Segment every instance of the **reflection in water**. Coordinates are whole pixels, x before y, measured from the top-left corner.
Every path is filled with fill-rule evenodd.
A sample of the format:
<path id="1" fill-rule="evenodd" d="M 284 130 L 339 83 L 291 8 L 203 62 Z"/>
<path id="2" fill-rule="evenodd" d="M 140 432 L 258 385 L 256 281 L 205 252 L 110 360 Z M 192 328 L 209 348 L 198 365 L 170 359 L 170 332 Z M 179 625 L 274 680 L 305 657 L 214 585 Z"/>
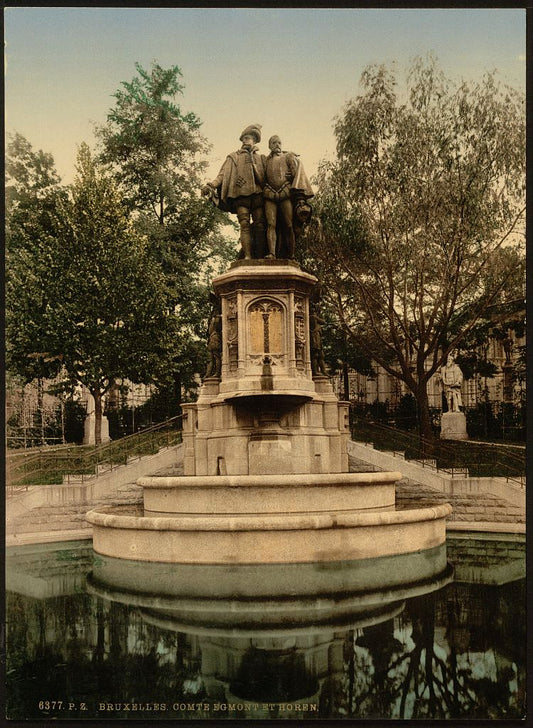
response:
<path id="1" fill-rule="evenodd" d="M 442 565 L 442 552 L 340 564 L 332 568 L 310 565 L 275 567 L 191 567 L 142 565 L 94 556 L 85 543 L 13 548 L 7 565 L 8 714 L 11 719 L 61 719 L 98 718 L 102 720 L 212 719 L 437 718 L 518 718 L 524 714 L 525 630 L 524 543 L 516 541 L 448 541 L 448 555 L 456 574 Z M 425 575 L 414 582 L 412 573 Z"/>

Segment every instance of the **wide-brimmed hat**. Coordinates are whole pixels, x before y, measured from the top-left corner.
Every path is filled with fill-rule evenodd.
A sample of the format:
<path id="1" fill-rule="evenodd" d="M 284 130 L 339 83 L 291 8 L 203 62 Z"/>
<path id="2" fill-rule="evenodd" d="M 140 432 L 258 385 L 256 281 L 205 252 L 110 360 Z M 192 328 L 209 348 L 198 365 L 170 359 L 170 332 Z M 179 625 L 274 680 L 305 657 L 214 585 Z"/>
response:
<path id="1" fill-rule="evenodd" d="M 257 144 L 261 141 L 261 131 L 262 125 L 258 124 L 251 124 L 244 129 L 240 136 L 240 141 L 242 141 L 244 136 L 249 135 L 254 136 Z"/>

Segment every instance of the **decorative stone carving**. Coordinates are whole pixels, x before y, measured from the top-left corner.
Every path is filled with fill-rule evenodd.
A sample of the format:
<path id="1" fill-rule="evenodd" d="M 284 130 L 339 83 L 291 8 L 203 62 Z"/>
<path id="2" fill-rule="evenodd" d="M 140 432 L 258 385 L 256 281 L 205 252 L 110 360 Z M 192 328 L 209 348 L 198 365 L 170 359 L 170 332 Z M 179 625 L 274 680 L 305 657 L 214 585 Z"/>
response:
<path id="1" fill-rule="evenodd" d="M 250 334 L 250 353 L 255 354 L 259 352 L 268 354 L 271 353 L 283 353 L 283 331 L 282 327 L 283 321 L 283 311 L 281 305 L 269 300 L 256 302 L 249 308 Z"/>
<path id="2" fill-rule="evenodd" d="M 220 378 L 221 372 L 222 346 L 222 317 L 220 313 L 220 301 L 215 297 L 213 297 L 213 310 L 209 321 L 208 330 L 208 342 L 207 347 L 209 356 L 209 360 L 205 378 L 214 377 Z"/>
<path id="3" fill-rule="evenodd" d="M 325 363 L 323 355 L 322 342 L 322 326 L 325 322 L 318 314 L 315 307 L 310 316 L 310 338 L 311 360 L 311 367 L 313 376 L 327 376 Z"/>
<path id="4" fill-rule="evenodd" d="M 295 344 L 295 352 L 296 366 L 298 370 L 303 370 L 305 366 L 305 346 L 306 342 L 305 329 L 304 299 L 299 297 L 295 297 L 294 304 L 294 322 Z"/>
<path id="5" fill-rule="evenodd" d="M 236 297 L 232 297 L 227 300 L 227 316 L 226 320 L 227 328 L 227 332 L 226 336 L 228 356 L 229 370 L 234 372 L 238 367 L 238 318 Z"/>

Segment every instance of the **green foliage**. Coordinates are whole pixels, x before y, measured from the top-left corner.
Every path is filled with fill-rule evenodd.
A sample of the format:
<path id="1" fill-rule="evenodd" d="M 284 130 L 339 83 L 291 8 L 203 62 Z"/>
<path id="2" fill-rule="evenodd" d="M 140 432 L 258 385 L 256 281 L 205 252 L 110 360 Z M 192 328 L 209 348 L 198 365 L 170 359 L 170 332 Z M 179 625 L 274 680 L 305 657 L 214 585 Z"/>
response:
<path id="1" fill-rule="evenodd" d="M 58 199 L 66 193 L 61 186 L 52 155 L 39 150 L 35 152 L 30 143 L 19 133 L 9 135 L 6 151 L 6 239 L 8 254 L 10 250 L 22 247 L 33 248 L 40 236 L 50 231 L 54 212 Z"/>
<path id="2" fill-rule="evenodd" d="M 525 335 L 525 297 L 506 300 L 499 304 L 487 307 L 483 314 L 475 324 L 470 327 L 458 346 L 456 360 L 460 366 L 466 379 L 477 377 L 492 378 L 499 372 L 499 367 L 488 360 L 488 352 L 489 342 L 491 338 L 501 342 L 507 338 L 510 331 L 514 331 L 517 338 Z M 468 310 L 460 310 L 450 324 L 450 338 L 465 325 L 465 321 L 468 317 Z M 518 354 L 515 364 L 515 375 L 518 381 L 525 374 L 524 347 L 518 347 Z M 525 270 L 522 265 L 517 263 L 517 274 L 515 282 L 522 282 L 525 278 Z M 515 289 L 506 289 L 505 293 L 520 293 Z M 444 341 L 445 347 L 448 342 Z"/>
<path id="3" fill-rule="evenodd" d="M 175 318 L 175 357 L 164 386 L 168 386 L 171 378 L 183 380 L 186 387 L 198 370 L 193 358 L 200 340 L 205 336 L 209 311 L 208 288 L 210 280 L 234 254 L 220 229 L 227 219 L 200 194 L 201 175 L 207 163 L 200 157 L 210 149 L 199 131 L 201 123 L 194 113 L 183 113 L 176 99 L 184 93 L 179 66 L 164 69 L 154 62 L 149 72 L 136 63 L 137 76 L 130 82 L 124 82 L 115 95 L 115 106 L 109 111 L 107 123 L 97 130 L 100 143 L 100 159 L 110 166 L 128 209 L 132 211 L 135 228 L 149 240 L 151 253 L 164 274 L 164 287 Z"/>
<path id="4" fill-rule="evenodd" d="M 512 442 L 526 442 L 526 412 L 525 403 L 516 404 L 508 402 L 502 402 L 496 405 L 488 401 L 481 401 L 475 407 L 466 410 L 467 428 L 470 438 Z"/>
<path id="5" fill-rule="evenodd" d="M 322 328 L 324 353 L 324 357 L 327 364 L 331 371 L 335 371 L 342 367 L 343 363 L 347 364 L 349 368 L 362 374 L 369 375 L 373 373 L 371 362 L 362 350 L 358 348 L 344 330 L 339 327 L 336 319 L 334 310 L 328 302 L 324 300 L 324 304 L 320 306 L 320 312 L 325 322 Z"/>
<path id="6" fill-rule="evenodd" d="M 30 143 L 21 135 L 17 133 L 10 136 L 6 151 L 6 310 L 8 342 L 8 366 L 22 377 L 25 383 L 37 378 L 53 377 L 57 374 L 61 365 L 60 359 L 50 355 L 44 345 L 41 327 L 37 319 L 47 306 L 47 297 L 41 283 L 46 265 L 39 260 L 47 245 L 47 238 L 52 233 L 55 216 L 58 206 L 66 197 L 66 189 L 61 186 L 52 156 L 40 150 L 34 151 Z"/>
<path id="7" fill-rule="evenodd" d="M 67 399 L 64 404 L 64 417 L 65 439 L 67 443 L 71 443 L 82 444 L 84 435 L 84 424 L 86 416 L 86 411 L 85 407 L 75 400 L 71 399 Z M 59 416 L 62 416 L 59 411 Z"/>
<path id="8" fill-rule="evenodd" d="M 117 166 L 128 202 L 135 209 L 145 211 L 151 209 L 160 218 L 176 212 L 183 197 L 193 192 L 197 176 L 205 164 L 196 160 L 197 153 L 207 151 L 206 142 L 198 132 L 200 121 L 193 113 L 183 114 L 174 99 L 184 88 L 180 82 L 181 72 L 177 65 L 165 70 L 154 63 L 149 74 L 137 63 L 136 68 L 139 75 L 130 82 L 122 82 L 122 89 L 115 93 L 115 105 L 108 113 L 108 123 L 97 130 L 102 142 L 102 160 Z"/>
<path id="9" fill-rule="evenodd" d="M 172 305 L 165 293 L 163 276 L 152 256 L 147 239 L 142 237 L 132 228 L 116 186 L 94 160 L 87 145 L 82 144 L 78 153 L 77 176 L 68 199 L 62 198 L 57 204 L 49 233 L 41 235 L 34 250 L 20 249 L 13 251 L 7 289 L 8 360 L 10 367 L 29 376 L 33 374 L 27 363 L 38 352 L 42 361 L 55 361 L 64 366 L 70 381 L 83 384 L 93 392 L 104 393 L 115 378 L 125 377 L 138 382 L 150 382 L 159 375 L 164 376 L 176 333 L 174 316 L 168 314 Z"/>
<path id="10" fill-rule="evenodd" d="M 398 426 L 402 429 L 410 430 L 416 428 L 418 419 L 417 414 L 417 405 L 415 397 L 409 393 L 402 396 L 395 412 L 395 420 Z"/>
<path id="11" fill-rule="evenodd" d="M 523 95 L 498 83 L 493 72 L 478 82 L 456 84 L 445 78 L 432 57 L 412 63 L 404 96 L 399 91 L 395 74 L 382 66 L 369 66 L 361 76 L 362 93 L 348 102 L 335 124 L 337 159 L 320 167 L 316 202 L 317 222 L 308 228 L 303 259 L 321 281 L 340 324 L 357 346 L 394 376 L 404 381 L 418 401 L 422 427 L 429 436 L 428 381 L 443 363 L 448 351 L 459 346 L 492 303 L 510 301 L 523 287 L 525 188 L 525 116 Z"/>

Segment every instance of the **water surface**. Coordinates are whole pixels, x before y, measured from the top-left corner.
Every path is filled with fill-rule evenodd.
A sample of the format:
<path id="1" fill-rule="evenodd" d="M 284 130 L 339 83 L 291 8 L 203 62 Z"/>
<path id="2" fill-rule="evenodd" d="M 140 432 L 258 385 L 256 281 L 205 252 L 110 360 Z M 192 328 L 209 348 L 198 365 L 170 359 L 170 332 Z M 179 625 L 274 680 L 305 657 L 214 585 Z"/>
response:
<path id="1" fill-rule="evenodd" d="M 403 558 L 325 565 L 292 565 L 261 567 L 183 567 L 134 563 L 94 555 L 87 541 L 10 548 L 7 563 L 7 715 L 14 720 L 127 720 L 296 719 L 388 719 L 521 718 L 525 711 L 525 578 L 523 537 L 479 537 L 448 540 L 446 567 L 440 551 Z"/>

